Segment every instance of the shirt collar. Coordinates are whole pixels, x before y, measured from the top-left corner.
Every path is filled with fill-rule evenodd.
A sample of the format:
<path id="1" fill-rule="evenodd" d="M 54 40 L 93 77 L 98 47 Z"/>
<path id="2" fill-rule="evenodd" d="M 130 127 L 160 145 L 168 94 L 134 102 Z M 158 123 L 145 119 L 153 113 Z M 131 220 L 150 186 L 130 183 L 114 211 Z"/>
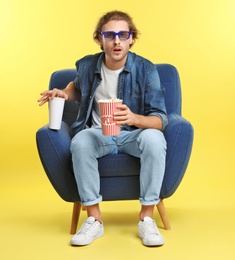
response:
<path id="1" fill-rule="evenodd" d="M 132 65 L 133 65 L 135 54 L 129 51 L 127 55 L 127 60 L 124 68 L 123 71 L 130 72 L 131 70 Z M 102 64 L 105 54 L 104 52 L 101 52 L 99 56 L 96 68 L 96 72 L 94 73 L 101 75 L 101 68 Z"/>

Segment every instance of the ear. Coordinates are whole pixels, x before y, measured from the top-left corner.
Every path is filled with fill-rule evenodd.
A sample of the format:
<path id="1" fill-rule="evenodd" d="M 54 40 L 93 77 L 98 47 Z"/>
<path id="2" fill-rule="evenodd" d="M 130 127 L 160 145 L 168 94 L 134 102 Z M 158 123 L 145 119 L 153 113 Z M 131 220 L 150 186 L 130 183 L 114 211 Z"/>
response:
<path id="1" fill-rule="evenodd" d="M 100 33 L 98 41 L 101 48 L 102 48 L 103 44 L 103 40 L 102 42 L 103 38 L 101 34 Z"/>
<path id="2" fill-rule="evenodd" d="M 130 36 L 130 44 L 133 42 L 132 33 Z"/>
<path id="3" fill-rule="evenodd" d="M 133 41 L 132 34 L 130 36 L 130 45 L 131 45 Z"/>

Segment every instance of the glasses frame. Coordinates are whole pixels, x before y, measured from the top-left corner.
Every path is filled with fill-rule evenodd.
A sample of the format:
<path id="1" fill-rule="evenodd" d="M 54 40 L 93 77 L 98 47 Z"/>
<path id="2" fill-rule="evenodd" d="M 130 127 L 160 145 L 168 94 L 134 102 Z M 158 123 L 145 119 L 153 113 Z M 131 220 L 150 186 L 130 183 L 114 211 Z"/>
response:
<path id="1" fill-rule="evenodd" d="M 117 32 L 111 31 L 104 31 L 100 33 L 104 36 L 104 38 L 107 40 L 113 40 L 117 37 L 115 36 L 118 36 L 120 40 L 127 40 L 131 37 L 129 36 L 133 33 L 130 31 L 120 31 L 116 33 Z M 121 33 L 128 33 L 128 37 L 127 38 L 123 38 L 121 37 Z M 107 38 L 106 35 L 107 33 L 111 33 L 113 34 L 113 38 Z"/>

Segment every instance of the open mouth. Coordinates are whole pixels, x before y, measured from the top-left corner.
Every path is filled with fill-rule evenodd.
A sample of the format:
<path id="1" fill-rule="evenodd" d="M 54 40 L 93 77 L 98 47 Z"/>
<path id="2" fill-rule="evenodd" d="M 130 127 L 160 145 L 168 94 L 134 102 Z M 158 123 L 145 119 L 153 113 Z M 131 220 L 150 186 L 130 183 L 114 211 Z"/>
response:
<path id="1" fill-rule="evenodd" d="M 116 48 L 113 49 L 113 52 L 116 53 L 120 53 L 122 51 L 121 48 L 116 47 Z"/>

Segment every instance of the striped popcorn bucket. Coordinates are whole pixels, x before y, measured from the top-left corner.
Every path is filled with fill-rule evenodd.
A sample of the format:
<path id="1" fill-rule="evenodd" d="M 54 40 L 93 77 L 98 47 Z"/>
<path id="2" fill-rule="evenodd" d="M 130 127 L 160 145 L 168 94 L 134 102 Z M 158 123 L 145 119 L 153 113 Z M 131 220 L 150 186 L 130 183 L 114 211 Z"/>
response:
<path id="1" fill-rule="evenodd" d="M 117 125 L 114 120 L 114 113 L 121 110 L 116 107 L 118 103 L 119 104 L 122 104 L 122 100 L 118 99 L 111 99 L 109 100 L 99 100 L 98 102 L 99 106 L 100 114 L 102 129 L 102 134 L 108 136 L 116 136 L 120 134 L 120 125 Z"/>

